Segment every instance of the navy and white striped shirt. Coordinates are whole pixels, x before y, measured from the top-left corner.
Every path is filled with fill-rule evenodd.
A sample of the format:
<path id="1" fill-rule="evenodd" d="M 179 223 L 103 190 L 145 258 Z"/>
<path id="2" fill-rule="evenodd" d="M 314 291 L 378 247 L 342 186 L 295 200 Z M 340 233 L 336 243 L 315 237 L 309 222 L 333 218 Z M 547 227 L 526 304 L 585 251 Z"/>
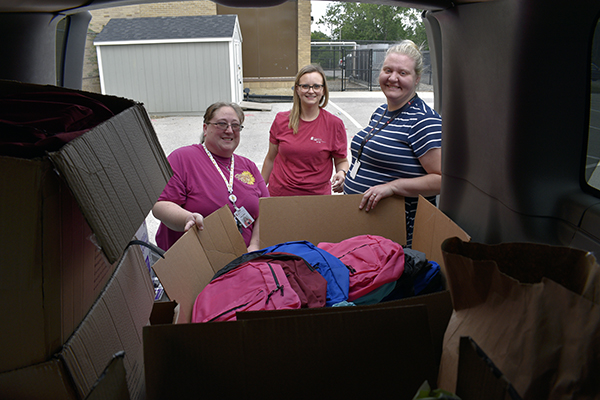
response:
<path id="1" fill-rule="evenodd" d="M 440 115 L 432 109 L 421 99 L 416 96 L 411 105 L 392 121 L 385 125 L 395 111 L 388 112 L 385 104 L 381 105 L 372 115 L 368 126 L 357 133 L 352 140 L 351 145 L 352 162 L 350 168 L 351 172 L 355 163 L 363 141 L 368 137 L 360 156 L 360 167 L 354 179 L 349 172 L 344 183 L 344 193 L 349 194 L 363 193 L 370 187 L 392 181 L 401 178 L 412 178 L 422 176 L 427 174 L 418 159 L 431 149 L 436 148 L 441 148 L 441 135 L 442 123 Z M 412 245 L 412 229 L 416 212 L 417 198 L 406 198 L 407 248 Z M 426 198 L 435 205 L 435 196 Z M 372 132 L 376 132 L 372 137 L 368 134 Z"/>

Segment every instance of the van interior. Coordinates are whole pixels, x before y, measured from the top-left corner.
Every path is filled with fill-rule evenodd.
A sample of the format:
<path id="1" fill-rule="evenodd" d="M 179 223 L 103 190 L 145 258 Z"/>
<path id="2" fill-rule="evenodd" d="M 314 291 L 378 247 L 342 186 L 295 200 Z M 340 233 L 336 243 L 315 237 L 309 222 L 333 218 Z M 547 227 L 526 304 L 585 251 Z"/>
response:
<path id="1" fill-rule="evenodd" d="M 600 3 L 592 0 L 582 0 L 574 7 L 558 1 L 526 0 L 422 0 L 404 1 L 382 0 L 375 3 L 422 9 L 427 33 L 434 79 L 435 107 L 443 118 L 443 179 L 439 208 L 471 235 L 473 241 L 490 244 L 506 242 L 532 242 L 574 247 L 593 252 L 600 250 L 600 37 L 597 26 L 600 13 Z M 90 17 L 88 10 L 139 3 L 144 0 L 37 0 L 21 1 L 1 0 L 0 5 L 1 54 L 0 78 L 30 83 L 49 84 L 80 90 L 86 33 Z M 220 4 L 233 7 L 265 7 L 281 4 L 282 0 L 216 0 Z"/>

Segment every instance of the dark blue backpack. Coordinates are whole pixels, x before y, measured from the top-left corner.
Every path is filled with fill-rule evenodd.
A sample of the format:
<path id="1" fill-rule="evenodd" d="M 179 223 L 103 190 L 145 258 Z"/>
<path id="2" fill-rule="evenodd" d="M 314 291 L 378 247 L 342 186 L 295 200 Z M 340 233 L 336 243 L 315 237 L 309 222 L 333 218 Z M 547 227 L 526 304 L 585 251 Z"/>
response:
<path id="1" fill-rule="evenodd" d="M 258 250 L 249 254 L 256 253 L 265 254 L 263 253 L 280 252 L 290 253 L 301 257 L 309 263 L 324 277 L 327 282 L 327 293 L 326 306 L 331 306 L 348 300 L 349 288 L 349 270 L 347 266 L 335 256 L 328 252 L 319 248 L 308 241 L 289 241 Z"/>

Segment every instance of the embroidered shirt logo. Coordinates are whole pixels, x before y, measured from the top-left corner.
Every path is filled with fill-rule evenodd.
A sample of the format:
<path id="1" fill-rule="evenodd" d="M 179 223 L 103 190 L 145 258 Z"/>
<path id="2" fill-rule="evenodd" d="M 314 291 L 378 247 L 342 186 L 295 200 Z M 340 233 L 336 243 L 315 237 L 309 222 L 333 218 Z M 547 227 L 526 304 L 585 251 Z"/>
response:
<path id="1" fill-rule="evenodd" d="M 242 182 L 247 184 L 252 185 L 255 183 L 255 178 L 250 171 L 244 171 L 243 172 L 235 175 L 236 179 L 237 179 Z"/>
<path id="2" fill-rule="evenodd" d="M 311 137 L 310 140 L 315 142 L 319 144 L 325 143 L 325 141 L 323 139 L 315 137 Z"/>

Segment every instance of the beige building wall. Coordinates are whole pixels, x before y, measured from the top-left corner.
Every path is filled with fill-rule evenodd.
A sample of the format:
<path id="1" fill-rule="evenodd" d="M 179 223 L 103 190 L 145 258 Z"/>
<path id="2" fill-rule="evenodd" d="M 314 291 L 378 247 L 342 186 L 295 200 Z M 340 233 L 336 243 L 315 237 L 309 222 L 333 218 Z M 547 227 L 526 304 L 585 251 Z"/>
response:
<path id="1" fill-rule="evenodd" d="M 311 60 L 311 4 L 310 0 L 298 0 L 298 32 L 297 36 L 298 44 L 298 70 L 305 65 L 310 64 Z M 250 89 L 251 94 L 268 95 L 292 95 L 294 80 L 288 80 L 276 79 L 272 80 L 267 79 L 260 81 L 254 81 L 244 82 L 244 86 Z"/>
<path id="2" fill-rule="evenodd" d="M 109 8 L 91 11 L 92 17 L 88 29 L 85 54 L 82 89 L 86 91 L 101 93 L 96 51 L 93 41 L 111 18 L 142 18 L 147 17 L 172 16 L 217 15 L 217 6 L 215 2 L 203 0 L 204 1 L 188 1 L 142 4 Z M 310 0 L 298 0 L 298 68 L 310 63 L 311 57 L 310 51 L 311 31 L 311 7 Z M 281 82 L 245 82 L 244 87 L 250 87 L 251 93 L 262 94 L 292 95 L 293 80 Z"/>

